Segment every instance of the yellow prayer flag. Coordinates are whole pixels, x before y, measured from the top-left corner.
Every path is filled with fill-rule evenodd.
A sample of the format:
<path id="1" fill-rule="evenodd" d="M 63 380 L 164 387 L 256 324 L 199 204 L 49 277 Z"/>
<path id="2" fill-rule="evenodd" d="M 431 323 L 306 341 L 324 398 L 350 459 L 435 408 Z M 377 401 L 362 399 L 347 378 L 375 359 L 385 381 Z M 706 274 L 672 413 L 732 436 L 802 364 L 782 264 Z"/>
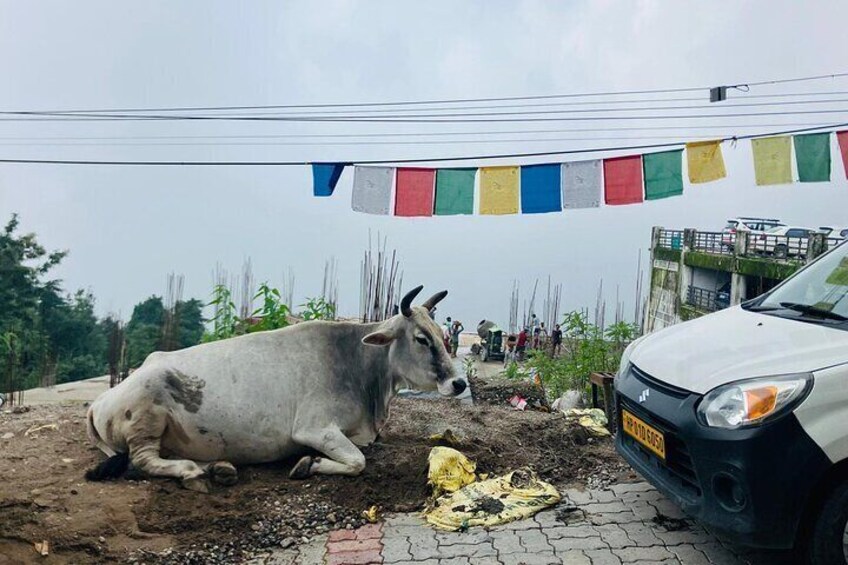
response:
<path id="1" fill-rule="evenodd" d="M 485 167 L 480 169 L 480 214 L 487 215 L 514 214 L 518 213 L 519 207 L 519 167 Z"/>
<path id="2" fill-rule="evenodd" d="M 792 182 L 791 161 L 791 136 L 786 136 L 752 139 L 752 146 L 756 184 L 761 185 L 788 184 Z"/>
<path id="3" fill-rule="evenodd" d="M 716 180 L 726 177 L 726 171 L 721 150 L 721 141 L 720 140 L 708 141 L 687 143 L 686 148 L 688 171 L 689 181 L 694 184 L 710 182 Z"/>

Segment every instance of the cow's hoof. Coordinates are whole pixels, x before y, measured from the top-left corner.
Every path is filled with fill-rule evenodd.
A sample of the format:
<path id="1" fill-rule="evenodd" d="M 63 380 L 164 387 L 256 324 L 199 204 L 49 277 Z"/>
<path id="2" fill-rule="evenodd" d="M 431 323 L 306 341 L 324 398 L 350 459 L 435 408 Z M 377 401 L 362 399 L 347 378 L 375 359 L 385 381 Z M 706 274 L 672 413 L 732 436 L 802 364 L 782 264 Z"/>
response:
<path id="1" fill-rule="evenodd" d="M 237 470 L 231 463 L 224 461 L 221 461 L 211 464 L 208 471 L 214 483 L 223 486 L 232 486 L 236 484 L 238 480 Z"/>
<path id="2" fill-rule="evenodd" d="M 194 477 L 196 478 L 184 479 L 182 481 L 182 486 L 186 489 L 206 494 L 210 493 L 209 492 L 209 484 L 207 480 L 202 477 Z"/>
<path id="3" fill-rule="evenodd" d="M 300 480 L 308 478 L 311 474 L 311 470 L 314 459 L 311 455 L 302 457 L 291 471 L 289 475 L 290 479 Z"/>

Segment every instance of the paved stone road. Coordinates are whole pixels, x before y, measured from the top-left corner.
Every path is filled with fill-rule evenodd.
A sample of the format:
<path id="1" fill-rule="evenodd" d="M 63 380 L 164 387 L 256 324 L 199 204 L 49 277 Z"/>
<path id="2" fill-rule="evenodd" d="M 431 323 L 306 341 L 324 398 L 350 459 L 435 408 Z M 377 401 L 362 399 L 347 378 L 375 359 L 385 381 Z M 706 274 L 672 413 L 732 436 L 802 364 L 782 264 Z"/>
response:
<path id="1" fill-rule="evenodd" d="M 683 516 L 679 509 L 646 483 L 618 484 L 604 490 L 585 491 L 573 490 L 565 491 L 562 503 L 529 519 L 486 530 L 477 527 L 466 533 L 449 533 L 431 529 L 418 515 L 390 515 L 383 523 L 351 531 L 342 530 L 320 537 L 294 551 L 280 551 L 254 561 L 258 565 L 356 565 L 373 564 L 400 565 L 536 565 L 561 564 L 577 565 L 662 564 L 704 565 L 772 565 L 792 563 L 791 555 L 783 552 L 756 552 L 728 545 Z"/>

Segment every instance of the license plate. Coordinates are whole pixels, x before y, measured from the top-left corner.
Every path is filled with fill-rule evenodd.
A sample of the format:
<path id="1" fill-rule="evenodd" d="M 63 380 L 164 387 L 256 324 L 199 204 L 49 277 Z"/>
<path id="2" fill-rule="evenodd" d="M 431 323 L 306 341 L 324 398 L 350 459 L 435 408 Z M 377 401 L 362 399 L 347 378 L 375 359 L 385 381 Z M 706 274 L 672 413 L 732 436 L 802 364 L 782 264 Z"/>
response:
<path id="1" fill-rule="evenodd" d="M 624 432 L 631 436 L 638 442 L 646 447 L 652 452 L 664 460 L 666 456 L 664 437 L 663 433 L 649 425 L 626 410 L 622 410 L 622 422 Z"/>

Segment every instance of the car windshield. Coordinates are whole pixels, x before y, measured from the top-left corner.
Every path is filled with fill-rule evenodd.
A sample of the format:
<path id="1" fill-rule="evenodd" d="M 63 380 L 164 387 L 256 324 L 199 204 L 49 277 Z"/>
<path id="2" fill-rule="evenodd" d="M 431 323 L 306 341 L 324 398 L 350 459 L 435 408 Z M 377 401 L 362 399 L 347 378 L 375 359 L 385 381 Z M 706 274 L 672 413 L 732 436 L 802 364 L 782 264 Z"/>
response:
<path id="1" fill-rule="evenodd" d="M 837 324 L 845 329 L 848 321 L 848 262 L 848 244 L 842 244 L 758 301 L 749 306 L 752 309 L 807 321 Z"/>

